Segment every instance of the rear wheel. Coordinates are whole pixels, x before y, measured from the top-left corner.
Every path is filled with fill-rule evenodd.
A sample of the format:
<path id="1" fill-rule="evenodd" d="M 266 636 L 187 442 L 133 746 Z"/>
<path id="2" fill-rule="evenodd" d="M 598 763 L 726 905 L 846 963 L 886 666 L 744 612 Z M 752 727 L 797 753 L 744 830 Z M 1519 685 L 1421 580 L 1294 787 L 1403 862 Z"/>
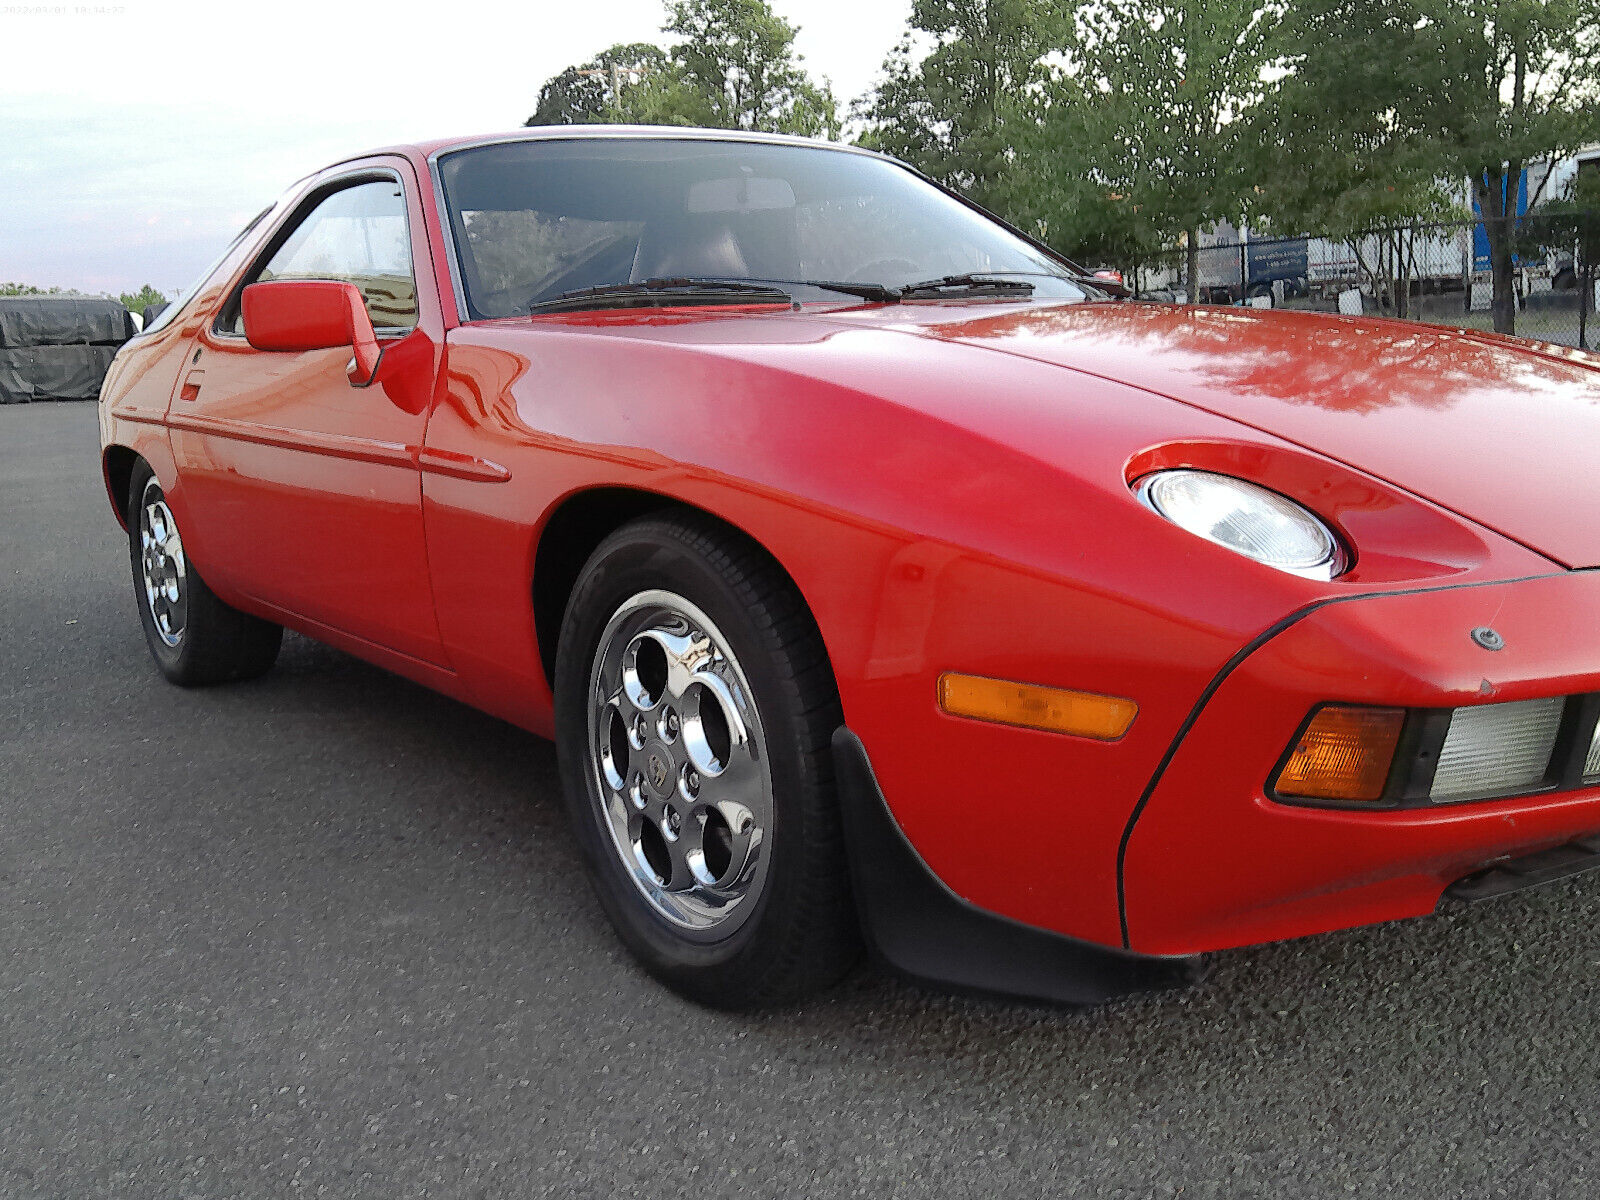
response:
<path id="1" fill-rule="evenodd" d="M 830 739 L 840 720 L 836 690 L 815 624 L 790 582 L 753 542 L 699 518 L 669 516 L 636 521 L 609 537 L 591 557 L 568 605 L 559 643 L 556 680 L 558 747 L 570 817 L 596 892 L 623 941 L 654 975 L 693 999 L 719 1007 L 745 1008 L 791 1000 L 835 981 L 853 964 L 859 950 L 834 791 Z"/>
<path id="2" fill-rule="evenodd" d="M 239 611 L 225 604 L 212 592 L 189 557 L 164 492 L 147 463 L 139 462 L 132 473 L 127 516 L 133 581 L 146 642 L 159 669 L 172 682 L 186 687 L 253 678 L 273 666 L 281 644 L 282 628 Z"/>

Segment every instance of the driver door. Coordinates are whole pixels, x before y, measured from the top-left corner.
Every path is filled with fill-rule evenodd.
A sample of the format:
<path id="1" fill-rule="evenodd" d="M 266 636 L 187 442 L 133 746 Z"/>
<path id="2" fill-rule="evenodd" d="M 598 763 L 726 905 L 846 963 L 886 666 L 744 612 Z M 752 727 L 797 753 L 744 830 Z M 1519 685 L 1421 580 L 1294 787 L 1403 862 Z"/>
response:
<path id="1" fill-rule="evenodd" d="M 195 532 L 234 589 L 309 624 L 323 626 L 424 663 L 447 666 L 436 620 L 424 541 L 418 448 L 422 445 L 442 339 L 436 296 L 415 284 L 414 262 L 429 263 L 410 164 L 381 158 L 314 184 L 198 334 L 168 413 Z M 347 377 L 349 347 L 300 352 L 258 351 L 245 339 L 238 296 L 245 285 L 266 279 L 327 279 L 352 282 L 362 291 L 384 352 L 374 383 L 356 388 Z"/>

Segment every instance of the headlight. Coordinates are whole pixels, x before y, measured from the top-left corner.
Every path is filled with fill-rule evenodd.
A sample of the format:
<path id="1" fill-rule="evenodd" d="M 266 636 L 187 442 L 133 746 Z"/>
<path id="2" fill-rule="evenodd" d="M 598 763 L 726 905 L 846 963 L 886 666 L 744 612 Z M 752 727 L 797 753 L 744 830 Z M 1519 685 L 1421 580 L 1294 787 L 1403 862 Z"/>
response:
<path id="1" fill-rule="evenodd" d="M 1276 492 L 1236 478 L 1192 469 L 1174 469 L 1149 474 L 1138 486 L 1138 496 L 1157 513 L 1187 531 L 1253 559 L 1286 572 L 1320 580 L 1329 580 L 1343 571 L 1347 562 L 1339 543 L 1325 523 L 1305 507 Z"/>

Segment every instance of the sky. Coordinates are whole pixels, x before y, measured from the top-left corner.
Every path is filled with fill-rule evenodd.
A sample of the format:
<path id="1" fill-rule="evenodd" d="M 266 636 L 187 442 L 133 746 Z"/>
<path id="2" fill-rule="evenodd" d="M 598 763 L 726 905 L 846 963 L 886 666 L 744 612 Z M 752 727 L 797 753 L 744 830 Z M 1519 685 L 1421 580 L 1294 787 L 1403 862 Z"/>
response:
<path id="1" fill-rule="evenodd" d="M 546 78 L 614 43 L 657 39 L 663 18 L 662 0 L 458 0 L 448 3 L 277 0 L 272 4 L 146 0 L 72 3 L 55 0 L 0 0 L 0 281 L 118 294 L 148 283 L 171 296 L 197 275 L 247 221 L 297 179 L 333 161 L 368 148 L 441 136 L 495 132 L 522 125 Z M 826 78 L 845 105 L 870 87 L 910 13 L 910 0 L 773 0 L 773 8 L 800 29 L 796 46 L 813 74 Z"/>

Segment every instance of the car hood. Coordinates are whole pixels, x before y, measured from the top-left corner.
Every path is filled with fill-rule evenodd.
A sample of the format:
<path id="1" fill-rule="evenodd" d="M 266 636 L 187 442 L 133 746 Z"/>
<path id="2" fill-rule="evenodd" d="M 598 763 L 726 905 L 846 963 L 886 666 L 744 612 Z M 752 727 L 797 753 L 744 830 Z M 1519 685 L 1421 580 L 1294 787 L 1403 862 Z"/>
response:
<path id="1" fill-rule="evenodd" d="M 1600 566 L 1600 357 L 1573 350 L 1426 325 L 1284 312 L 1096 302 L 1066 306 L 1004 307 L 975 316 L 973 305 L 955 309 L 912 304 L 856 311 L 848 319 L 1011 354 L 1126 383 L 1261 430 L 1373 475 L 1488 527 L 1568 567 Z"/>

